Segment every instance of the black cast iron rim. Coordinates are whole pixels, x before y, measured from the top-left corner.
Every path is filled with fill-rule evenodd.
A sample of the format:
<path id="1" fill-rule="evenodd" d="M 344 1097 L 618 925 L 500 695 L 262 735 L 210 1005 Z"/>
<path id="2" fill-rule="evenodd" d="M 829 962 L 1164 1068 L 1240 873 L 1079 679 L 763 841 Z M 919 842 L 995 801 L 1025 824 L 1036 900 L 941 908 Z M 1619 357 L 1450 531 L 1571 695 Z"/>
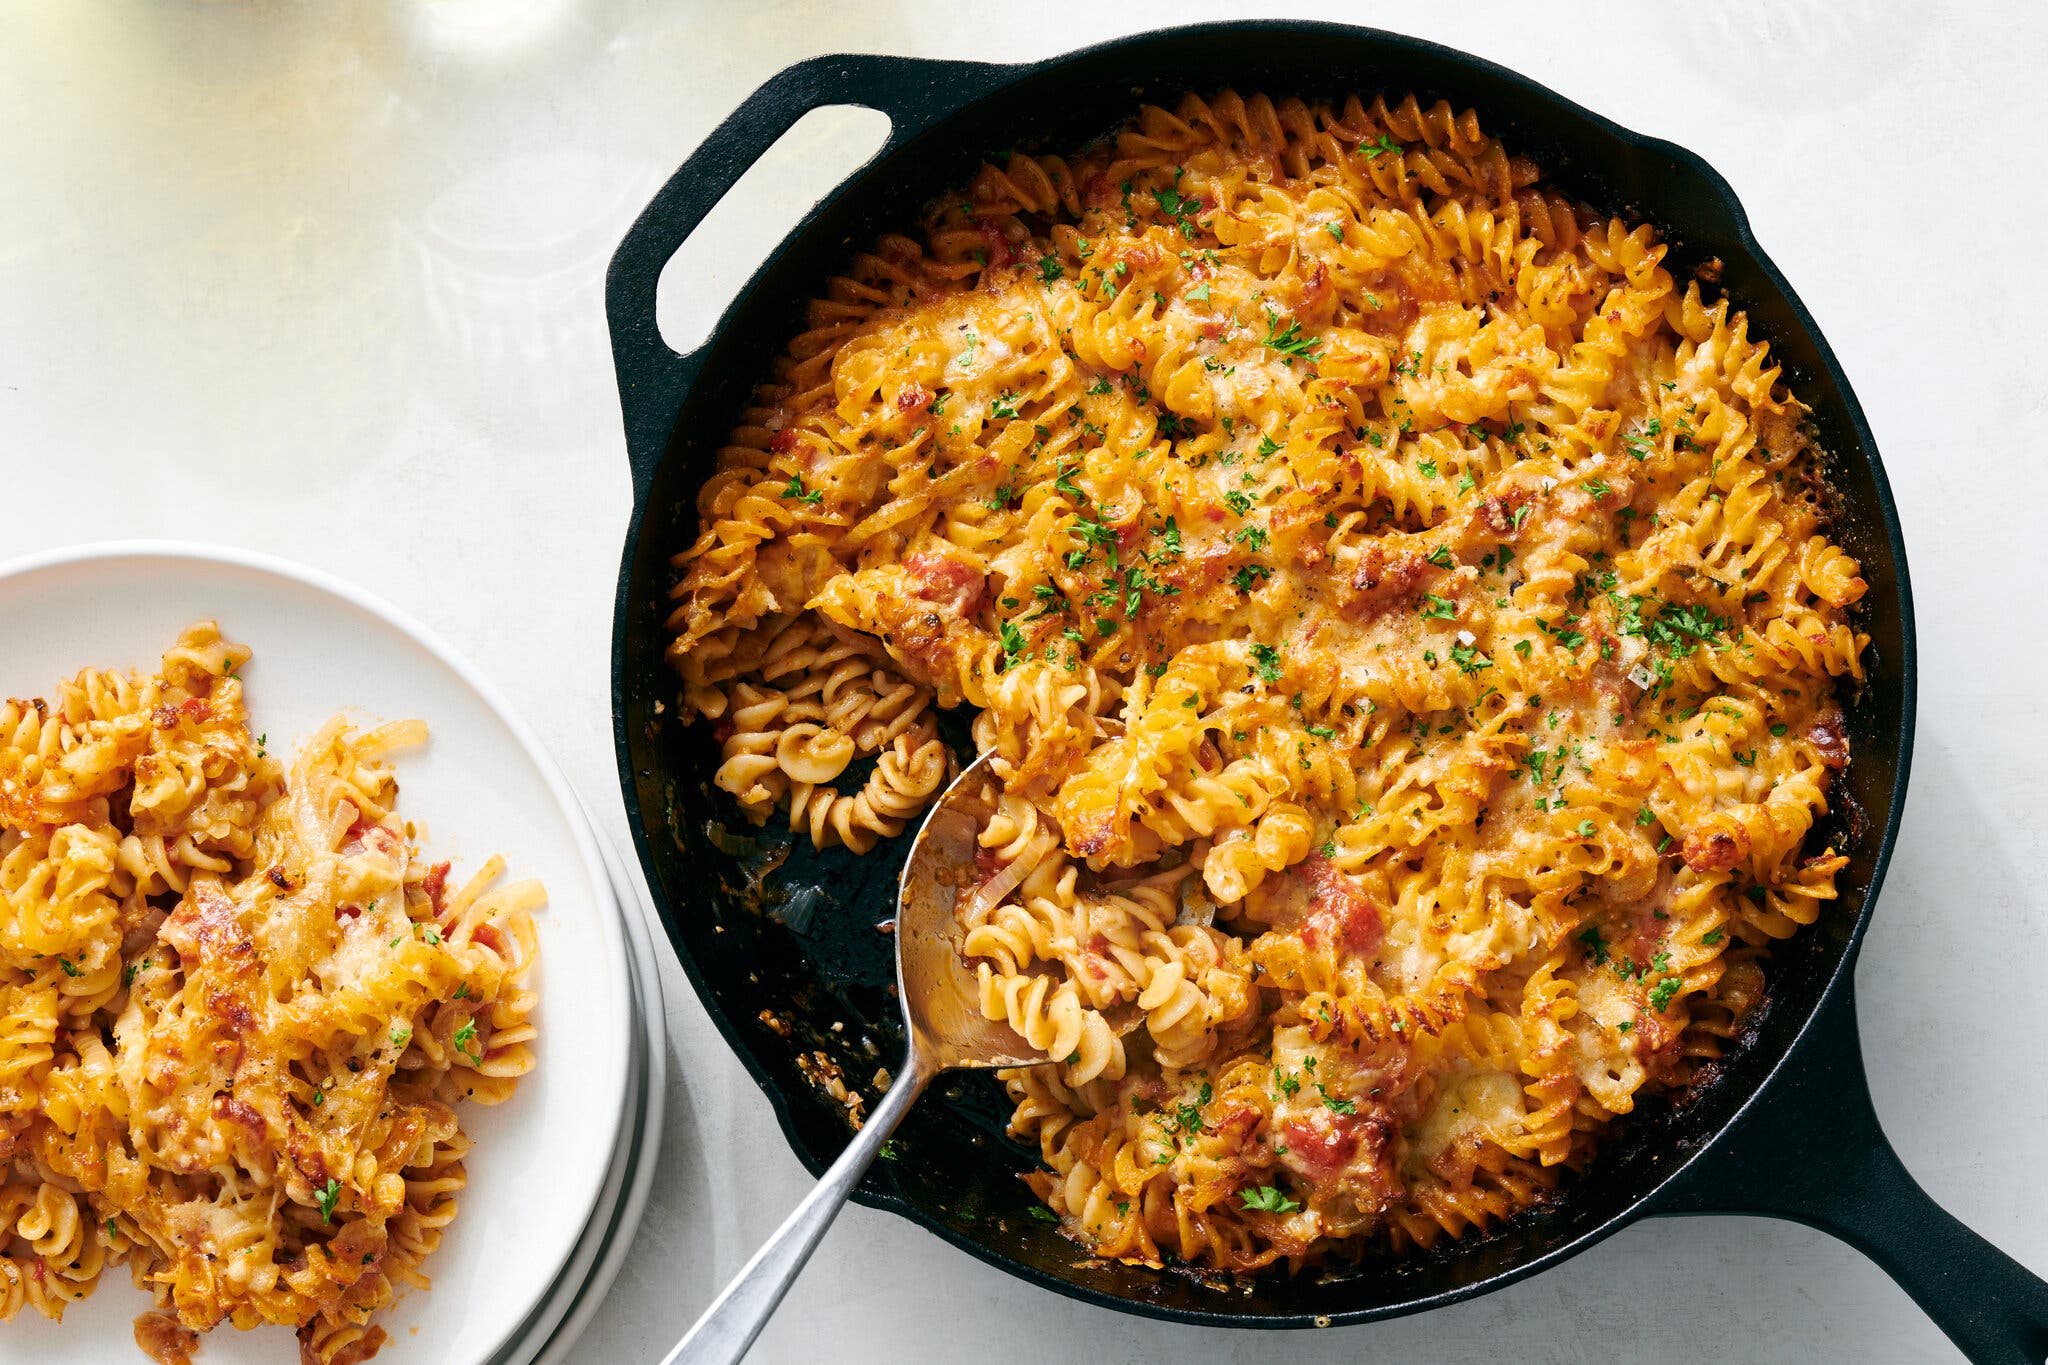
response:
<path id="1" fill-rule="evenodd" d="M 1522 98 L 1573 120 L 1614 141 L 1667 158 L 1720 201 L 1736 237 L 1783 301 L 1841 398 L 1841 417 L 1874 486 L 1874 521 L 1891 553 L 1899 640 L 1898 759 L 1863 900 L 1834 968 L 1783 1050 L 1721 1125 L 1650 1187 L 1605 1220 L 1537 1256 L 1457 1287 L 1392 1303 L 1322 1314 L 1243 1314 L 1197 1310 L 1114 1295 L 1042 1271 L 962 1233 L 888 1190 L 866 1182 L 852 1196 L 858 1203 L 902 1215 L 991 1266 L 1070 1298 L 1112 1310 L 1191 1325 L 1275 1329 L 1365 1323 L 1446 1306 L 1516 1283 L 1576 1255 L 1654 1211 L 1656 1197 L 1709 1158 L 1721 1139 L 1752 1115 L 1830 1010 L 1854 1009 L 1850 994 L 1854 963 L 1888 869 L 1903 811 L 1914 737 L 1917 655 L 1908 563 L 1893 494 L 1864 411 L 1826 338 L 1790 284 L 1754 236 L 1740 201 L 1727 181 L 1697 154 L 1670 142 L 1631 131 L 1505 66 L 1425 40 L 1356 26 L 1309 21 L 1255 20 L 1193 25 L 1134 34 L 1034 63 L 994 69 L 1001 74 L 939 120 L 932 132 L 1021 81 L 1093 57 L 1126 52 L 1142 72 L 1144 52 L 1165 40 L 1194 36 L 1283 36 L 1309 46 L 1323 37 L 1454 63 L 1509 86 Z M 673 908 L 667 905 L 636 784 L 627 710 L 629 612 L 647 609 L 659 594 L 642 601 L 632 582 L 649 503 L 637 494 L 626 534 L 615 603 L 612 661 L 615 751 L 633 844 L 676 954 L 699 1000 L 732 1051 L 767 1098 L 792 1152 L 815 1174 L 824 1169 L 799 1136 L 787 1097 L 728 1012 L 681 937 Z M 725 309 L 699 355 L 709 354 L 733 318 L 748 305 L 753 285 L 823 211 L 853 192 L 889 158 L 887 152 L 862 166 L 811 208 Z M 1891 611 L 1895 603 L 1881 599 L 1870 608 Z"/>

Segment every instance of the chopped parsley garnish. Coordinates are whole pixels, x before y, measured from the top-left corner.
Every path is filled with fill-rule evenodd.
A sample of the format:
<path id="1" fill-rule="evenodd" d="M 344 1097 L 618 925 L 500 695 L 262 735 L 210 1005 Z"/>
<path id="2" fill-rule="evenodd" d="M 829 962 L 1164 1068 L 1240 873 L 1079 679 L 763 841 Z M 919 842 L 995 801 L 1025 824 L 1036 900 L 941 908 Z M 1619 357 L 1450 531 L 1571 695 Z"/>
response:
<path id="1" fill-rule="evenodd" d="M 1239 530 L 1234 539 L 1253 553 L 1264 549 L 1268 541 L 1268 534 L 1262 527 L 1248 526 Z"/>
<path id="2" fill-rule="evenodd" d="M 1540 631 L 1551 635 L 1560 645 L 1570 650 L 1575 650 L 1585 642 L 1586 637 L 1583 633 L 1571 628 L 1579 622 L 1579 617 L 1567 615 L 1556 624 L 1549 623 L 1538 619 L 1535 623 Z"/>
<path id="3" fill-rule="evenodd" d="M 1655 619 L 1648 623 L 1646 633 L 1653 643 L 1680 657 L 1690 655 L 1702 641 L 1719 647 L 1718 636 L 1729 624 L 1726 620 L 1715 616 L 1705 606 L 1685 606 L 1667 601 L 1659 610 Z"/>
<path id="4" fill-rule="evenodd" d="M 1281 354 L 1289 359 L 1300 358 L 1312 363 L 1321 358 L 1320 343 L 1303 337 L 1298 320 L 1290 320 L 1286 328 L 1278 328 L 1278 314 L 1268 311 L 1268 332 L 1260 343 L 1267 348 Z"/>
<path id="5" fill-rule="evenodd" d="M 1623 438 L 1623 444 L 1628 453 L 1638 462 L 1645 461 L 1654 448 L 1647 438 L 1655 438 L 1661 434 L 1661 422 L 1653 417 L 1637 432 L 1625 434 Z"/>
<path id="6" fill-rule="evenodd" d="M 1493 667 L 1493 661 L 1474 647 L 1462 645 L 1454 645 L 1450 651 L 1451 660 L 1459 667 L 1461 672 L 1469 675 Z"/>
<path id="7" fill-rule="evenodd" d="M 1653 1008 L 1659 1011 L 1666 1009 L 1682 986 L 1682 979 L 1675 975 L 1666 977 L 1653 988 L 1649 995 L 1649 1002 Z"/>
<path id="8" fill-rule="evenodd" d="M 1586 945 L 1596 966 L 1606 964 L 1609 954 L 1608 945 L 1601 935 L 1597 925 L 1589 925 L 1577 935 L 1578 941 Z"/>
<path id="9" fill-rule="evenodd" d="M 1029 1210 L 1029 1215 L 1035 1220 L 1050 1224 L 1058 1224 L 1059 1217 L 1044 1205 L 1032 1205 Z"/>
<path id="10" fill-rule="evenodd" d="M 1250 648 L 1256 664 L 1257 675 L 1261 680 L 1269 683 L 1278 681 L 1281 676 L 1281 664 L 1278 650 L 1270 645 L 1255 643 Z"/>
<path id="11" fill-rule="evenodd" d="M 999 393 L 991 406 L 991 416 L 1006 419 L 1013 419 L 1019 416 L 1017 405 L 1017 395 L 1005 391 Z"/>
<path id="12" fill-rule="evenodd" d="M 1117 540 L 1117 532 L 1102 522 L 1083 517 L 1076 517 L 1074 524 L 1074 528 L 1084 541 L 1092 547 L 1113 546 Z M 1112 550 L 1112 564 L 1114 564 L 1114 554 Z"/>
<path id="13" fill-rule="evenodd" d="M 455 1032 L 452 1038 L 453 1044 L 458 1051 L 473 1056 L 480 1056 L 480 1048 L 471 1048 L 478 1032 L 473 1020 L 464 1023 L 462 1027 Z"/>
<path id="14" fill-rule="evenodd" d="M 1388 153 L 1399 153 L 1402 149 L 1401 145 L 1392 141 L 1387 134 L 1383 133 L 1375 140 L 1362 141 L 1357 150 L 1359 154 L 1365 155 L 1369 159 L 1375 159 L 1380 155 Z"/>
<path id="15" fill-rule="evenodd" d="M 823 497 L 822 490 L 806 490 L 802 475 L 793 475 L 780 494 L 781 500 L 796 500 L 806 505 L 814 506 L 820 503 Z"/>
<path id="16" fill-rule="evenodd" d="M 1202 1132 L 1204 1127 L 1201 1108 L 1208 1103 L 1213 1093 L 1211 1085 L 1205 1081 L 1201 1086 L 1195 1101 L 1177 1106 L 1169 1120 L 1169 1125 L 1191 1134 Z"/>
<path id="17" fill-rule="evenodd" d="M 330 1178 L 324 1187 L 315 1193 L 324 1225 L 331 1222 L 331 1217 L 337 1203 L 341 1189 L 341 1184 L 338 1178 Z"/>
<path id="18" fill-rule="evenodd" d="M 1173 186 L 1152 191 L 1153 197 L 1159 207 L 1174 218 L 1184 237 L 1191 239 L 1195 238 L 1197 227 L 1193 216 L 1202 210 L 1202 200 L 1179 193 L 1177 187 L 1185 172 L 1184 168 L 1176 167 L 1174 174 Z"/>
<path id="19" fill-rule="evenodd" d="M 1455 620 L 1457 615 L 1455 604 L 1448 599 L 1432 594 L 1424 594 L 1424 604 L 1419 609 L 1421 616 L 1430 619 Z"/>
<path id="20" fill-rule="evenodd" d="M 1041 281 L 1048 284 L 1059 280 L 1064 274 L 1064 265 L 1057 257 L 1048 255 L 1042 258 L 1039 264 Z"/>
<path id="21" fill-rule="evenodd" d="M 1277 1187 L 1265 1185 L 1239 1192 L 1245 1209 L 1274 1213 L 1284 1213 L 1298 1210 L 1302 1207 L 1299 1202 L 1285 1196 Z"/>
<path id="22" fill-rule="evenodd" d="M 1224 495 L 1224 502 L 1235 512 L 1241 516 L 1247 514 L 1251 509 L 1253 504 L 1250 498 L 1239 490 L 1231 490 Z"/>
<path id="23" fill-rule="evenodd" d="M 1271 577 L 1272 569 L 1261 565 L 1245 565 L 1237 569 L 1231 577 L 1232 584 L 1243 592 L 1251 592 L 1257 587 L 1261 579 Z"/>
<path id="24" fill-rule="evenodd" d="M 1455 562 L 1447 546 L 1440 545 L 1432 549 L 1426 557 L 1426 562 L 1441 568 L 1453 568 Z"/>

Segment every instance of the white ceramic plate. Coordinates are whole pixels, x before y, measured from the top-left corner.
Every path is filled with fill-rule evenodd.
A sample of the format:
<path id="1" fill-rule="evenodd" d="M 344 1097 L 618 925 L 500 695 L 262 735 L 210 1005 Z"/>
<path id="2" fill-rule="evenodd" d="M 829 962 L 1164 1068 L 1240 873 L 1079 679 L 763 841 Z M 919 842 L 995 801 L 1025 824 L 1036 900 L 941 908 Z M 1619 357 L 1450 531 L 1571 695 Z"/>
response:
<path id="1" fill-rule="evenodd" d="M 645 1210 L 659 1154 L 666 1081 L 665 1001 L 649 922 L 652 915 L 614 851 L 600 836 L 599 841 L 621 910 L 633 966 L 633 997 L 638 1029 L 633 1053 L 627 1126 L 622 1130 L 611 1176 L 577 1250 L 540 1307 L 523 1327 L 519 1338 L 493 1365 L 563 1365 L 597 1312 L 621 1269 Z"/>
<path id="2" fill-rule="evenodd" d="M 84 665 L 149 668 L 188 622 L 209 617 L 255 652 L 243 672 L 253 724 L 282 755 L 338 709 L 368 721 L 420 716 L 432 727 L 428 745 L 398 759 L 402 812 L 420 828 L 427 854 L 454 859 L 456 876 L 501 851 L 511 876 L 539 876 L 550 898 L 536 918 L 540 952 L 537 1066 L 503 1106 L 467 1106 L 464 1124 L 476 1139 L 457 1219 L 424 1268 L 435 1288 L 404 1295 L 378 1319 L 389 1335 L 378 1365 L 480 1365 L 505 1348 L 558 1277 L 590 1223 L 625 1123 L 632 1035 L 630 977 L 620 913 L 603 859 L 574 792 L 492 687 L 428 632 L 387 605 L 324 574 L 264 556 L 224 548 L 154 542 L 86 546 L 0 566 L 0 695 L 35 696 Z M 49 1365 L 142 1361 L 129 1324 L 148 1303 L 116 1269 L 57 1325 L 26 1311 L 4 1330 L 7 1356 Z M 295 1340 L 283 1327 L 243 1333 L 224 1326 L 203 1343 L 210 1365 L 284 1365 L 297 1359 Z"/>
<path id="3" fill-rule="evenodd" d="M 576 1357 L 577 1343 L 601 1307 L 626 1260 L 644 1216 L 660 1154 L 667 1072 L 666 1009 L 657 955 L 667 944 L 658 934 L 651 907 L 615 849 L 599 837 L 614 884 L 638 970 L 636 1000 L 642 1012 L 645 1035 L 645 1098 L 637 1132 L 622 1163 L 630 1173 L 599 1244 L 599 1254 L 573 1299 L 565 1304 L 566 1315 L 538 1348 L 529 1365 L 565 1365 Z"/>

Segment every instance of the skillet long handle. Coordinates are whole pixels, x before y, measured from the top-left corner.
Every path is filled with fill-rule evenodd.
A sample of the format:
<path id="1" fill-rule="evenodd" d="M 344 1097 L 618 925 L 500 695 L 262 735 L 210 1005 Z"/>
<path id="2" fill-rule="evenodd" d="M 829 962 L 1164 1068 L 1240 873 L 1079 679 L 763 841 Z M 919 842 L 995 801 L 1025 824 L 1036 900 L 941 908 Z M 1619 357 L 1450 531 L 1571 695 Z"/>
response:
<path id="1" fill-rule="evenodd" d="M 811 1192 L 757 1252 L 664 1359 L 663 1365 L 734 1365 L 744 1357 L 885 1142 L 924 1089 L 932 1074 L 912 1056 L 857 1134 Z"/>
<path id="2" fill-rule="evenodd" d="M 1785 1218 L 1819 1228 L 1854 1246 L 1894 1278 L 1970 1360 L 1980 1365 L 2041 1365 L 2048 1356 L 2048 1284 L 1941 1208 L 1910 1175 L 1881 1129 L 1870 1099 L 1856 1026 L 1853 991 L 1845 987 L 1825 1008 L 1791 1062 L 1716 1146 L 1660 1193 L 1653 1210 L 1660 1214 L 1748 1214 Z"/>
<path id="3" fill-rule="evenodd" d="M 683 397 L 701 367 L 704 350 L 678 356 L 662 341 L 656 318 L 656 290 L 663 266 L 739 179 L 805 112 L 832 104 L 857 104 L 884 112 L 892 123 L 882 156 L 1019 69 L 995 64 L 872 55 L 830 55 L 811 59 L 785 69 L 760 87 L 697 148 L 649 203 L 614 253 L 607 273 L 606 306 L 636 497 L 641 502 L 676 421 Z"/>

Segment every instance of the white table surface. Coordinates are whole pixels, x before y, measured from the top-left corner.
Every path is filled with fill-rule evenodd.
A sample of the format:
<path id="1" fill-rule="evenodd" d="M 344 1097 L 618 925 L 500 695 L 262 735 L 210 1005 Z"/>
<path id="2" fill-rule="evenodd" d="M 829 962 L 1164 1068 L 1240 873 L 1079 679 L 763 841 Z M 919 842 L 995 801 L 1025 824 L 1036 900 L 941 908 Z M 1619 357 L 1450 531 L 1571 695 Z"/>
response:
<path id="1" fill-rule="evenodd" d="M 1213 0 L 982 5 L 924 0 L 398 0 L 372 5 L 15 3 L 0 8 L 0 555 L 134 534 L 211 539 L 291 555 L 357 581 L 431 624 L 501 684 L 622 842 L 608 714 L 609 604 L 630 497 L 600 301 L 606 258 L 641 203 L 715 123 L 783 64 L 840 49 L 1019 61 L 1134 29 L 1228 14 Z M 1895 863 L 1859 969 L 1863 1037 L 1878 1110 L 1907 1165 L 1936 1198 L 2036 1271 L 2048 1271 L 2048 1086 L 2043 1085 L 2048 846 L 2039 788 L 2048 757 L 2048 712 L 2038 702 L 2048 530 L 2048 373 L 2040 361 L 2048 13 L 2019 2 L 1922 12 L 1827 0 L 1738 0 L 1665 6 L 1527 1 L 1443 6 L 1293 5 L 1290 10 L 1401 27 L 1510 64 L 1624 124 L 1695 148 L 1729 178 L 1856 382 L 1889 464 L 1916 579 L 1923 674 L 1916 770 Z M 896 1218 L 854 1208 L 840 1220 L 752 1357 L 759 1362 L 1359 1360 L 1950 1360 L 1956 1355 L 1900 1290 L 1852 1250 L 1797 1225 L 1732 1219 L 1645 1222 L 1534 1281 L 1419 1319 L 1284 1338 L 1166 1326 L 1077 1305 L 1003 1276 Z M 580 1355 L 592 1361 L 654 1361 L 804 1190 L 806 1177 L 671 963 L 672 1122 L 657 1191 L 633 1257 Z M 805 123 L 709 228 L 663 301 L 673 340 L 689 342 L 814 195 L 879 139 L 880 116 L 827 112 Z"/>

